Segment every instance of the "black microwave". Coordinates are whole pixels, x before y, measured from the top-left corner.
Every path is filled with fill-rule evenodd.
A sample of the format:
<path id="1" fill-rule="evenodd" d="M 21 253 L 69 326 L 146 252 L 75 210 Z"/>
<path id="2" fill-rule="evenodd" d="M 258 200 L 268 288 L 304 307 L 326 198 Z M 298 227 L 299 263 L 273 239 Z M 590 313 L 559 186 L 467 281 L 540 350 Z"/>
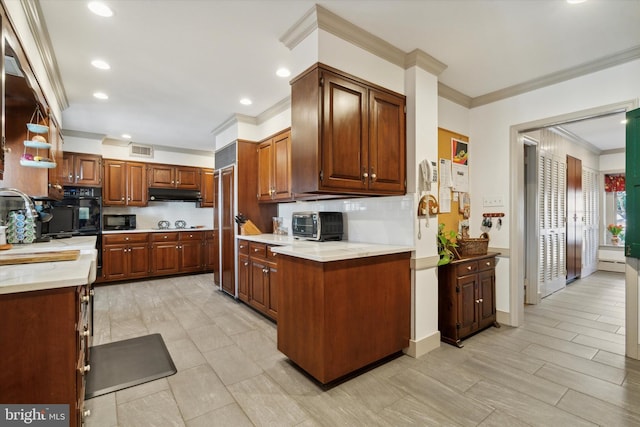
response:
<path id="1" fill-rule="evenodd" d="M 306 212 L 294 212 L 292 216 L 292 233 L 294 238 L 319 241 L 336 240 L 342 240 L 343 232 L 343 212 L 313 211 L 308 211 Z"/>
<path id="2" fill-rule="evenodd" d="M 103 230 L 132 230 L 136 229 L 136 214 L 104 214 L 103 217 Z"/>

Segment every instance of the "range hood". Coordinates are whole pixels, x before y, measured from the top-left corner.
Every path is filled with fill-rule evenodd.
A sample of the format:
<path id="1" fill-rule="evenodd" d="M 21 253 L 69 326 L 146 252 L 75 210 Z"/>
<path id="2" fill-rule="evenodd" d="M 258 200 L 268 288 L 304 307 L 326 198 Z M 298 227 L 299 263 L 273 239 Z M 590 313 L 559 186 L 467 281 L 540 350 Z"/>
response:
<path id="1" fill-rule="evenodd" d="M 197 190 L 171 189 L 161 188 L 148 188 L 148 197 L 149 201 L 176 201 L 197 202 L 201 201 L 201 192 Z"/>

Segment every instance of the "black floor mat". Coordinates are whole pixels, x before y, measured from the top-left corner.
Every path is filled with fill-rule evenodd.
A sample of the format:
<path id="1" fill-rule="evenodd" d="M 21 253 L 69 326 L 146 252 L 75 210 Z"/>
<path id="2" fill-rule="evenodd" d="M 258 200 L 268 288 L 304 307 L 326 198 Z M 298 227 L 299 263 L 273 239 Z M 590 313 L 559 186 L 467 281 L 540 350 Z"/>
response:
<path id="1" fill-rule="evenodd" d="M 90 348 L 90 364 L 91 368 L 87 375 L 86 384 L 85 399 L 88 399 L 168 376 L 175 374 L 177 371 L 160 333 L 143 336 L 96 346 Z"/>

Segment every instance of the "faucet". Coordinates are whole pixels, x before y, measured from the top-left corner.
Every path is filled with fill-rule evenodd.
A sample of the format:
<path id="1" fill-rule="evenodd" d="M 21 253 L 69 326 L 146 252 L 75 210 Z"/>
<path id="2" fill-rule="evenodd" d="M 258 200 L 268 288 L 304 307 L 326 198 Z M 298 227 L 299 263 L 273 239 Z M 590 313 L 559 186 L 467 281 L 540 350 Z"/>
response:
<path id="1" fill-rule="evenodd" d="M 9 193 L 22 198 L 25 205 L 26 215 L 34 218 L 34 219 L 38 218 L 38 214 L 33 203 L 31 199 L 28 195 L 21 191 L 17 189 L 13 188 L 0 188 L 0 196 L 7 195 L 2 193 Z"/>

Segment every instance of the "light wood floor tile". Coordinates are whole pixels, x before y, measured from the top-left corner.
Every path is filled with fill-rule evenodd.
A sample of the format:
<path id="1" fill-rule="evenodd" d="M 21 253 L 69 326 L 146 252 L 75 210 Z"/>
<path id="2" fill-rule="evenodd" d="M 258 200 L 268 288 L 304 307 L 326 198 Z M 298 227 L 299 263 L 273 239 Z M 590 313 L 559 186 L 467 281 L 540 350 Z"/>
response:
<path id="1" fill-rule="evenodd" d="M 626 410 L 614 405 L 593 397 L 571 390 L 570 389 L 557 405 L 561 409 L 574 414 L 602 426 L 636 426 L 640 425 L 640 415 Z"/>

